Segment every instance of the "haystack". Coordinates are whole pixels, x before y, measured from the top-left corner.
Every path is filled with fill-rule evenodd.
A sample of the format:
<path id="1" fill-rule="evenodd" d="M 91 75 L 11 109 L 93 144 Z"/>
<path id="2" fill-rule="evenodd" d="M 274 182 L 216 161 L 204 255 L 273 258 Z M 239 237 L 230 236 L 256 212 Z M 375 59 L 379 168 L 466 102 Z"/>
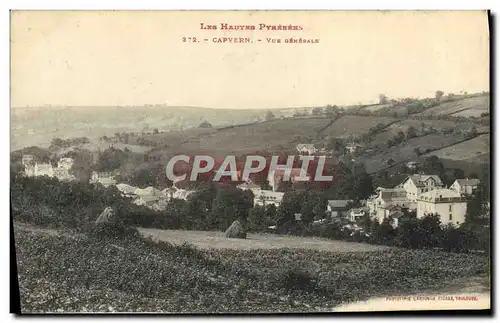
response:
<path id="1" fill-rule="evenodd" d="M 225 232 L 225 237 L 228 238 L 233 238 L 246 239 L 246 233 L 242 224 L 237 220 L 235 220 L 231 225 Z"/>
<path id="2" fill-rule="evenodd" d="M 111 222 L 115 215 L 115 214 L 114 210 L 110 207 L 106 207 L 105 209 L 100 215 L 95 222 L 97 224 L 103 223 L 107 223 Z"/>

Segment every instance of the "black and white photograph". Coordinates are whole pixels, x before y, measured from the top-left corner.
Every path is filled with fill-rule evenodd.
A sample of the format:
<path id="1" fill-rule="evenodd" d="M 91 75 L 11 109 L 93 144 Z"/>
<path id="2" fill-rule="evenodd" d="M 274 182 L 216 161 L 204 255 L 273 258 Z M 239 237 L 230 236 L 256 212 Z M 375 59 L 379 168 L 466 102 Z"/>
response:
<path id="1" fill-rule="evenodd" d="M 202 11 L 10 10 L 10 153 L 11 302 L 19 302 L 18 314 L 142 313 L 147 314 L 247 314 L 491 310 L 491 143 L 490 46 L 491 14 L 488 10 L 319 11 Z"/>

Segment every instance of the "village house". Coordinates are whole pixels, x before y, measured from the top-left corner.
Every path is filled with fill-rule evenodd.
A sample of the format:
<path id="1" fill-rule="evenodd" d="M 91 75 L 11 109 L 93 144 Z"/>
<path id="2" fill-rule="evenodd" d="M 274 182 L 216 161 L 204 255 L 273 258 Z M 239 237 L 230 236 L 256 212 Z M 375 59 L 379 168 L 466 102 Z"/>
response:
<path id="1" fill-rule="evenodd" d="M 302 154 L 306 154 L 310 155 L 314 154 L 318 152 L 318 149 L 312 144 L 297 144 L 296 148 L 298 152 Z"/>
<path id="2" fill-rule="evenodd" d="M 458 179 L 449 187 L 462 195 L 472 195 L 477 188 L 481 180 L 477 179 L 472 179 L 466 178 L 464 179 Z"/>
<path id="3" fill-rule="evenodd" d="M 41 176 L 45 176 L 54 177 L 54 169 L 52 165 L 50 163 L 46 164 L 41 164 L 35 163 L 34 170 L 34 176 L 36 177 Z"/>
<path id="4" fill-rule="evenodd" d="M 73 158 L 65 157 L 66 158 L 61 158 L 58 162 L 58 168 L 60 168 L 65 169 L 69 171 L 72 167 L 74 163 L 74 162 Z"/>
<path id="5" fill-rule="evenodd" d="M 349 204 L 352 203 L 352 200 L 328 200 L 327 205 L 327 216 L 329 216 L 332 218 L 340 217 L 344 217 L 347 215 L 349 208 Z"/>
<path id="6" fill-rule="evenodd" d="M 157 204 L 160 199 L 160 197 L 159 196 L 149 195 L 145 195 L 141 196 L 138 196 L 133 202 L 134 204 L 142 206 L 145 206 L 149 208 L 153 208 L 154 205 Z"/>
<path id="7" fill-rule="evenodd" d="M 275 169 L 269 170 L 267 179 L 269 184 L 272 188 L 273 191 L 277 191 L 281 182 L 285 179 L 285 172 L 288 171 L 290 172 L 290 177 L 287 179 L 293 183 L 297 182 L 301 172 L 301 168 L 296 168 L 286 169 L 284 165 L 279 165 Z M 308 176 L 308 174 L 305 175 Z"/>
<path id="8" fill-rule="evenodd" d="M 246 190 L 251 190 L 255 196 L 256 195 L 259 194 L 261 190 L 261 187 L 251 181 L 249 181 L 236 186 L 238 187 L 237 188 L 245 191 Z"/>
<path id="9" fill-rule="evenodd" d="M 354 154 L 362 152 L 363 148 L 363 146 L 357 143 L 350 143 L 346 145 L 346 149 L 350 154 Z"/>
<path id="10" fill-rule="evenodd" d="M 465 222 L 465 218 L 467 209 L 467 203 L 456 190 L 440 188 L 439 189 L 435 189 L 425 193 L 421 194 L 417 201 L 417 218 L 421 218 L 428 214 L 438 214 L 442 224 L 446 225 L 450 224 L 455 225 L 459 225 Z"/>
<path id="11" fill-rule="evenodd" d="M 116 185 L 117 189 L 120 191 L 122 196 L 127 197 L 136 197 L 135 192 L 137 188 L 137 187 L 132 186 L 124 183 L 120 183 Z"/>
<path id="12" fill-rule="evenodd" d="M 405 212 L 409 209 L 399 206 L 392 206 L 391 208 L 390 206 L 388 218 L 390 219 L 390 224 L 394 227 L 392 228 L 396 228 L 398 227 L 400 223 L 400 219 L 404 216 Z"/>
<path id="13" fill-rule="evenodd" d="M 410 169 L 408 170 L 413 170 L 413 171 L 417 170 L 417 169 L 419 165 L 419 163 L 415 161 L 410 161 L 405 164 L 406 168 Z"/>
<path id="14" fill-rule="evenodd" d="M 428 192 L 434 189 L 443 187 L 443 183 L 438 175 L 428 175 L 416 174 L 407 177 L 398 187 L 403 188 L 407 193 L 407 198 L 411 201 L 415 202 L 422 193 Z"/>
<path id="15" fill-rule="evenodd" d="M 281 204 L 284 194 L 285 193 L 266 190 L 261 190 L 259 195 L 255 195 L 254 198 L 254 206 L 258 205 L 262 206 L 266 206 L 272 204 L 274 204 L 277 208 Z"/>
<path id="16" fill-rule="evenodd" d="M 54 177 L 61 181 L 70 181 L 75 179 L 75 177 L 69 173 L 68 169 L 57 167 L 59 168 L 54 168 L 53 173 L 54 171 Z"/>
<path id="17" fill-rule="evenodd" d="M 99 183 L 106 187 L 108 187 L 116 184 L 117 182 L 114 178 L 114 174 L 109 172 L 101 172 L 99 173 L 94 171 L 93 173 L 92 171 L 91 177 L 89 181 L 91 183 Z"/>
<path id="18" fill-rule="evenodd" d="M 161 191 L 151 186 L 150 186 L 143 189 L 137 187 L 134 193 L 134 194 L 138 196 L 159 196 L 161 195 Z"/>
<path id="19" fill-rule="evenodd" d="M 373 196 L 369 199 L 368 199 L 366 204 L 369 210 L 369 214 L 380 222 L 389 217 L 394 210 L 394 206 L 401 207 L 412 209 L 416 209 L 416 202 L 410 201 L 407 197 L 407 192 L 402 188 L 384 188 L 380 187 L 376 189 L 377 195 Z"/>
<path id="20" fill-rule="evenodd" d="M 25 166 L 34 166 L 34 159 L 33 155 L 23 155 L 22 158 L 22 164 Z"/>
<path id="21" fill-rule="evenodd" d="M 187 200 L 188 198 L 191 194 L 195 193 L 195 191 L 178 188 L 176 186 L 172 186 L 172 187 L 164 189 L 164 190 L 160 192 L 160 196 L 164 196 L 168 200 L 174 199 L 178 199 Z"/>
<path id="22" fill-rule="evenodd" d="M 355 222 L 359 219 L 363 218 L 367 213 L 364 209 L 360 208 L 354 208 L 348 211 L 348 218 L 351 222 Z"/>

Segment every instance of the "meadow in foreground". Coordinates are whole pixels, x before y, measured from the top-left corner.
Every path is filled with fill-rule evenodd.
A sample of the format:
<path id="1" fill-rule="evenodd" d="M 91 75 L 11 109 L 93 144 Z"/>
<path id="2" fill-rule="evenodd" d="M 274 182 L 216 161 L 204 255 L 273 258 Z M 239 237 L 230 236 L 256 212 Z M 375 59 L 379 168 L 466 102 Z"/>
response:
<path id="1" fill-rule="evenodd" d="M 68 231 L 46 231 L 16 223 L 15 228 L 15 239 L 22 312 L 164 312 L 203 313 L 226 312 L 283 312 L 328 311 L 339 304 L 367 298 L 375 295 L 394 294 L 438 288 L 446 282 L 458 278 L 486 274 L 489 270 L 488 257 L 484 255 L 456 254 L 434 251 L 389 249 L 380 251 L 339 253 L 299 249 L 243 250 L 201 250 L 186 244 L 174 246 L 166 242 L 157 243 L 143 238 L 110 239 L 89 234 L 74 234 Z"/>

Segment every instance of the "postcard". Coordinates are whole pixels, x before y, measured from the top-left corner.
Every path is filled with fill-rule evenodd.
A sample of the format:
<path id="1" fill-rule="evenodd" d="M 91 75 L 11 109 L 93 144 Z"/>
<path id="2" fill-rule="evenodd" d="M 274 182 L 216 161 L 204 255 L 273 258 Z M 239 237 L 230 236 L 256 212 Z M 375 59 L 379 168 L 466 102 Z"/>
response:
<path id="1" fill-rule="evenodd" d="M 490 143 L 490 12 L 486 11 L 15 11 L 11 11 L 10 191 L 11 195 L 11 312 L 19 314 L 88 313 L 228 314 L 376 312 L 491 310 Z"/>

